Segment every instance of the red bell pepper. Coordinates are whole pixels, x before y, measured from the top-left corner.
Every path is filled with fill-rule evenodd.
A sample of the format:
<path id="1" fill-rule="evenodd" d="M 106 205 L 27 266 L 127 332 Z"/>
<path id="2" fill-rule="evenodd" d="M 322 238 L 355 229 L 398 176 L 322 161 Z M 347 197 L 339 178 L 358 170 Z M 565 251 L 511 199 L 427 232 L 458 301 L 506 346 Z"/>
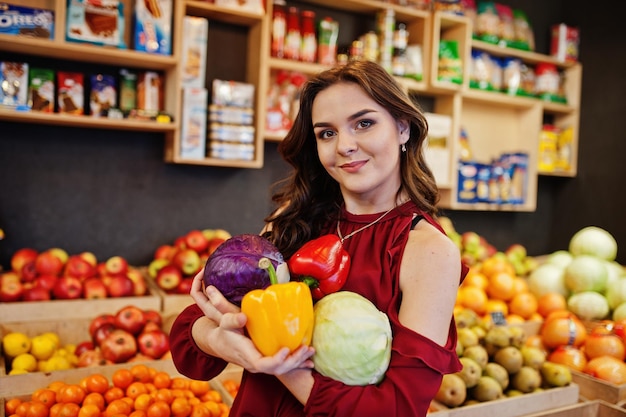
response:
<path id="1" fill-rule="evenodd" d="M 294 278 L 305 282 L 311 289 L 312 296 L 315 300 L 319 300 L 326 295 L 340 290 L 343 286 L 347 278 L 350 266 L 350 256 L 344 249 L 341 241 L 337 235 L 327 234 L 306 243 L 287 261 L 288 267 Z"/>

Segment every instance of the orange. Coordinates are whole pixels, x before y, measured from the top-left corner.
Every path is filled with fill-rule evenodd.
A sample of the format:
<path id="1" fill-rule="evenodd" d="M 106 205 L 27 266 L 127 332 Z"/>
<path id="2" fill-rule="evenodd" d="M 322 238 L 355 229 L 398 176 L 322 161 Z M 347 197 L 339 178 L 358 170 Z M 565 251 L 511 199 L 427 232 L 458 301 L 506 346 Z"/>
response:
<path id="1" fill-rule="evenodd" d="M 5 416 L 10 416 L 14 414 L 16 414 L 16 410 L 19 405 L 23 402 L 20 398 L 12 398 L 5 401 Z"/>
<path id="2" fill-rule="evenodd" d="M 124 391 L 134 380 L 134 376 L 129 369 L 125 368 L 120 368 L 114 372 L 111 379 L 114 386 L 120 388 Z"/>
<path id="3" fill-rule="evenodd" d="M 147 416 L 145 411 L 143 410 L 135 410 L 127 417 L 145 417 Z"/>
<path id="4" fill-rule="evenodd" d="M 136 381 L 132 383 L 127 387 L 125 392 L 127 397 L 128 397 L 134 400 L 135 399 L 141 394 L 145 394 L 149 393 L 147 388 L 143 382 Z"/>
<path id="5" fill-rule="evenodd" d="M 212 417 L 219 417 L 221 416 L 221 412 L 220 407 L 218 403 L 214 401 L 209 401 L 204 403 L 207 408 L 208 408 L 210 412 Z"/>
<path id="6" fill-rule="evenodd" d="M 91 392 L 86 395 L 83 401 L 82 405 L 92 404 L 97 406 L 101 412 L 105 410 L 105 400 L 103 394 L 102 394 L 95 392 Z"/>
<path id="7" fill-rule="evenodd" d="M 499 300 L 508 301 L 515 295 L 515 274 L 502 271 L 489 276 L 489 285 L 487 286 L 486 291 L 489 297 Z"/>
<path id="8" fill-rule="evenodd" d="M 189 385 L 189 390 L 196 396 L 200 396 L 208 392 L 211 388 L 211 387 L 208 381 L 196 380 L 190 380 Z"/>
<path id="9" fill-rule="evenodd" d="M 162 371 L 158 371 L 154 376 L 152 382 L 157 389 L 162 388 L 169 388 L 171 383 L 171 379 L 170 375 L 166 372 Z"/>
<path id="10" fill-rule="evenodd" d="M 49 412 L 49 417 L 59 417 L 60 415 L 61 408 L 62 408 L 64 404 L 60 403 L 56 403 L 50 407 Z"/>
<path id="11" fill-rule="evenodd" d="M 170 404 L 173 400 L 175 397 L 173 390 L 167 389 L 167 388 L 158 389 L 158 390 L 152 394 L 155 400 L 158 401 L 165 402 L 166 404 Z"/>
<path id="12" fill-rule="evenodd" d="M 503 272 L 507 273 L 510 275 L 515 276 L 515 270 L 512 264 L 505 257 L 499 256 L 491 256 L 482 262 L 481 267 L 481 272 L 489 279 L 490 279 L 497 274 Z"/>
<path id="13" fill-rule="evenodd" d="M 192 407 L 191 417 L 213 417 L 212 413 L 208 406 L 207 407 L 207 403 L 201 403 Z"/>
<path id="14" fill-rule="evenodd" d="M 128 403 L 122 399 L 117 399 L 109 403 L 106 408 L 104 414 L 107 416 L 111 416 L 117 414 L 121 414 L 128 415 L 132 411 L 132 407 Z"/>
<path id="15" fill-rule="evenodd" d="M 81 387 L 84 382 L 84 387 L 88 393 L 92 392 L 96 392 L 102 394 L 106 392 L 110 386 L 109 381 L 104 375 L 100 374 L 93 374 L 84 378 L 81 382 Z"/>
<path id="16" fill-rule="evenodd" d="M 489 314 L 493 312 L 500 312 L 505 316 L 509 315 L 508 314 L 508 305 L 505 301 L 497 299 L 489 299 L 486 304 L 486 314 Z"/>
<path id="17" fill-rule="evenodd" d="M 49 407 L 42 402 L 37 400 L 32 400 L 30 403 L 28 408 L 26 412 L 26 417 L 48 417 L 49 411 Z"/>
<path id="18" fill-rule="evenodd" d="M 553 292 L 549 292 L 551 293 L 546 293 L 540 296 L 537 301 L 538 305 L 537 311 L 542 317 L 546 318 L 551 312 L 559 310 L 567 310 L 567 304 L 566 297 L 559 293 Z"/>
<path id="19" fill-rule="evenodd" d="M 583 371 L 584 372 L 595 377 L 616 385 L 621 385 L 626 383 L 626 363 L 612 356 L 600 356 L 589 360 Z"/>
<path id="20" fill-rule="evenodd" d="M 457 297 L 457 303 L 464 308 L 468 308 L 480 315 L 484 314 L 486 310 L 486 305 L 488 297 L 484 290 L 478 287 L 474 286 L 462 286 L 458 288 Z"/>
<path id="21" fill-rule="evenodd" d="M 104 395 L 104 398 L 107 404 L 108 404 L 115 400 L 123 398 L 125 395 L 125 393 L 123 389 L 119 387 L 115 386 L 108 388 Z"/>
<path id="22" fill-rule="evenodd" d="M 479 271 L 478 268 L 472 267 L 468 272 L 461 286 L 470 286 L 477 287 L 484 290 L 488 284 L 488 279 L 485 274 Z"/>
<path id="23" fill-rule="evenodd" d="M 514 280 L 515 292 L 518 293 L 525 292 L 529 292 L 529 285 L 527 279 L 519 276 L 515 276 Z"/>
<path id="24" fill-rule="evenodd" d="M 59 391 L 61 387 L 65 386 L 67 384 L 63 381 L 58 380 L 50 383 L 47 387 L 48 388 L 56 392 L 58 392 Z"/>
<path id="25" fill-rule="evenodd" d="M 188 389 L 190 380 L 188 378 L 180 377 L 173 377 L 171 380 L 171 386 L 169 386 L 173 389 Z"/>
<path id="26" fill-rule="evenodd" d="M 212 401 L 217 402 L 221 402 L 222 400 L 221 394 L 216 390 L 211 390 L 201 397 L 201 400 L 204 402 Z"/>
<path id="27" fill-rule="evenodd" d="M 31 399 L 40 402 L 44 404 L 49 408 L 56 403 L 56 397 L 57 393 L 49 388 L 41 388 L 34 391 L 31 395 Z"/>
<path id="28" fill-rule="evenodd" d="M 509 313 L 521 316 L 524 320 L 528 320 L 537 310 L 538 306 L 538 301 L 535 295 L 530 292 L 518 292 L 513 296 L 509 302 Z"/>
<path id="29" fill-rule="evenodd" d="M 509 314 L 505 317 L 507 324 L 521 324 L 525 323 L 526 320 L 522 317 L 516 314 Z"/>
<path id="30" fill-rule="evenodd" d="M 543 351 L 547 351 L 543 343 L 542 337 L 538 334 L 532 334 L 527 336 L 525 343 L 525 345 L 542 349 Z"/>
<path id="31" fill-rule="evenodd" d="M 61 417 L 77 417 L 80 411 L 81 406 L 75 403 L 65 403 L 61 405 L 58 416 Z"/>
<path id="32" fill-rule="evenodd" d="M 58 391 L 57 396 L 57 402 L 68 403 L 81 404 L 86 396 L 86 392 L 80 385 L 76 384 L 67 384 Z"/>
<path id="33" fill-rule="evenodd" d="M 588 359 L 592 359 L 601 356 L 612 356 L 622 361 L 624 361 L 626 357 L 626 347 L 621 338 L 613 334 L 604 332 L 603 330 L 592 332 L 585 340 L 584 345 L 584 351 Z"/>
<path id="34" fill-rule="evenodd" d="M 171 402 L 170 407 L 172 414 L 176 417 L 185 417 L 190 415 L 192 410 L 192 406 L 186 398 L 179 397 L 174 399 L 172 403 Z"/>
<path id="35" fill-rule="evenodd" d="M 545 346 L 549 349 L 553 349 L 559 346 L 568 345 L 579 347 L 583 344 L 587 336 L 587 331 L 583 323 L 573 314 L 567 311 L 555 311 L 548 316 L 542 325 L 539 331 Z"/>
<path id="36" fill-rule="evenodd" d="M 148 393 L 144 393 L 137 396 L 134 401 L 134 409 L 137 410 L 147 410 L 148 407 L 154 402 L 154 398 L 149 394 Z"/>
<path id="37" fill-rule="evenodd" d="M 152 382 L 152 377 L 150 369 L 147 365 L 143 364 L 134 364 L 130 369 L 130 371 L 133 376 L 135 381 L 138 381 L 143 383 Z"/>
<path id="38" fill-rule="evenodd" d="M 24 401 L 17 405 L 17 406 L 15 410 L 15 414 L 21 417 L 25 417 L 30 406 L 30 401 Z"/>
<path id="39" fill-rule="evenodd" d="M 156 401 L 150 405 L 146 411 L 146 417 L 170 417 L 171 413 L 169 404 L 162 401 Z"/>
<path id="40" fill-rule="evenodd" d="M 86 404 L 82 406 L 81 407 L 79 411 L 78 416 L 79 417 L 98 417 L 101 415 L 101 411 L 96 404 Z"/>

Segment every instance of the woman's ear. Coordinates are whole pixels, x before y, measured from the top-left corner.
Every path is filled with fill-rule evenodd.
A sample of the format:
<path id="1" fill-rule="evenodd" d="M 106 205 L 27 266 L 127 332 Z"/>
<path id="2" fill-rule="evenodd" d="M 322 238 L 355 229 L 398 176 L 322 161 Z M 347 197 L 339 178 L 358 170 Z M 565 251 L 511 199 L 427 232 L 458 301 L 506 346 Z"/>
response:
<path id="1" fill-rule="evenodd" d="M 397 121 L 397 125 L 398 127 L 400 144 L 404 144 L 405 143 L 409 140 L 410 136 L 410 123 L 406 120 L 402 119 Z"/>

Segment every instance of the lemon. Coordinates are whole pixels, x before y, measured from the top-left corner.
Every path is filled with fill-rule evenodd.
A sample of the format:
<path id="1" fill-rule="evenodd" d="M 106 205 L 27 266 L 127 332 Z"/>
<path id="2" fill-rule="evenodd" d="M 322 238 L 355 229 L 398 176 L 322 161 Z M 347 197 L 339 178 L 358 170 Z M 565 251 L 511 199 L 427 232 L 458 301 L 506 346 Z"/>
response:
<path id="1" fill-rule="evenodd" d="M 40 336 L 49 338 L 50 339 L 54 342 L 55 346 L 55 349 L 59 349 L 57 348 L 61 347 L 61 341 L 59 335 L 53 332 L 45 332 L 40 335 Z"/>
<path id="2" fill-rule="evenodd" d="M 64 347 L 64 349 L 68 351 L 70 354 L 74 354 L 77 346 L 76 344 L 66 344 Z"/>
<path id="3" fill-rule="evenodd" d="M 31 347 L 30 352 L 33 356 L 39 360 L 46 360 L 50 358 L 56 350 L 57 346 L 53 338 L 43 335 L 39 335 L 31 338 Z"/>
<path id="4" fill-rule="evenodd" d="M 28 353 L 22 353 L 17 356 L 12 360 L 11 365 L 11 369 L 23 370 L 27 372 L 33 372 L 37 370 L 37 360 L 32 354 Z"/>
<path id="5" fill-rule="evenodd" d="M 62 356 L 52 356 L 46 363 L 44 372 L 54 371 L 59 370 L 64 370 L 71 369 L 72 367 L 71 363 L 66 357 Z"/>
<path id="6" fill-rule="evenodd" d="M 21 369 L 11 369 L 13 370 L 9 371 L 8 375 L 12 375 L 27 374 L 28 372 L 28 371 Z"/>
<path id="7" fill-rule="evenodd" d="M 2 347 L 5 355 L 12 358 L 16 357 L 21 354 L 29 352 L 31 347 L 31 340 L 26 334 L 19 332 L 10 332 L 3 337 L 2 342 Z"/>

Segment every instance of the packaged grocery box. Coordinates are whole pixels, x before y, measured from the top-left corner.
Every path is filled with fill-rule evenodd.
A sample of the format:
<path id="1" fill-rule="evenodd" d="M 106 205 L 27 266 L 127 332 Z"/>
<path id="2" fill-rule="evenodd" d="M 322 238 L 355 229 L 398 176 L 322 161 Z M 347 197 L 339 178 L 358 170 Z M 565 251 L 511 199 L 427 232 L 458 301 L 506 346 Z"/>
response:
<path id="1" fill-rule="evenodd" d="M 49 39 L 54 39 L 54 12 L 49 10 L 12 5 L 1 1 L 0 6 L 0 33 L 4 34 L 26 36 Z"/>
<path id="2" fill-rule="evenodd" d="M 29 67 L 27 63 L 21 62 L 0 61 L 0 105 L 15 107 L 15 106 L 26 105 L 28 101 L 28 75 Z"/>
<path id="3" fill-rule="evenodd" d="M 578 28 L 573 27 L 562 24 L 558 24 L 551 27 L 551 55 L 560 61 L 565 62 L 574 62 L 578 61 L 579 43 L 579 32 Z"/>
<path id="4" fill-rule="evenodd" d="M 69 113 L 79 115 L 84 114 L 84 77 L 82 73 L 66 72 L 58 72 L 57 77 L 57 84 L 58 88 L 57 103 L 59 113 Z"/>
<path id="5" fill-rule="evenodd" d="M 181 79 L 183 87 L 197 87 L 201 88 L 205 87 L 206 61 L 208 30 L 208 21 L 206 18 L 191 16 L 184 16 L 183 33 L 182 58 L 183 62 Z"/>
<path id="6" fill-rule="evenodd" d="M 163 76 L 157 72 L 153 71 L 145 71 L 138 74 L 137 87 L 137 108 L 146 112 L 156 114 L 163 109 L 164 96 L 163 85 Z"/>
<path id="7" fill-rule="evenodd" d="M 121 69 L 119 72 L 119 107 L 122 112 L 127 113 L 137 108 L 137 79 L 138 77 L 136 72 L 126 69 Z"/>
<path id="8" fill-rule="evenodd" d="M 204 88 L 196 88 L 191 87 L 183 89 L 183 107 L 181 125 L 181 157 L 187 159 L 204 159 L 206 154 L 206 131 L 207 111 L 208 91 Z"/>
<path id="9" fill-rule="evenodd" d="M 54 112 L 55 94 L 55 74 L 53 70 L 49 69 L 35 68 L 31 68 L 29 72 L 29 90 L 28 103 L 31 110 L 50 113 Z"/>
<path id="10" fill-rule="evenodd" d="M 136 0 L 135 4 L 134 21 L 134 49 L 138 51 L 167 55 L 171 55 L 172 41 L 172 18 L 173 0 Z"/>
<path id="11" fill-rule="evenodd" d="M 117 107 L 117 98 L 116 81 L 114 76 L 105 74 L 95 74 L 90 76 L 89 109 L 89 115 L 96 117 L 107 116 L 110 109 Z"/>
<path id="12" fill-rule="evenodd" d="M 125 48 L 124 37 L 124 18 L 123 3 L 118 0 L 69 0 L 67 14 L 66 37 L 67 41 L 84 42 L 112 46 L 120 48 Z"/>

